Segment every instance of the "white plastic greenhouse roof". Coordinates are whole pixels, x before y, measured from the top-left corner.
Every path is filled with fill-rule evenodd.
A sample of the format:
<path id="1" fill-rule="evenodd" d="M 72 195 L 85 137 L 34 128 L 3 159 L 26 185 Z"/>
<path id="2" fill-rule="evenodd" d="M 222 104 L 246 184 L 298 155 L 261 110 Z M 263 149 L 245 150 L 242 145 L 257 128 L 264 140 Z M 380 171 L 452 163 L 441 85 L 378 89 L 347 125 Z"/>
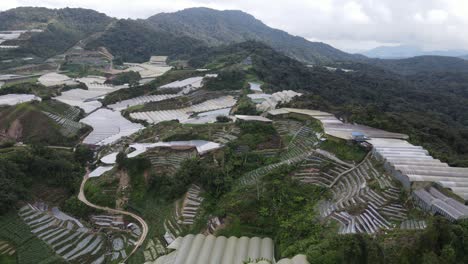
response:
<path id="1" fill-rule="evenodd" d="M 368 137 L 373 138 L 384 138 L 382 139 L 390 138 L 405 139 L 409 137 L 403 134 L 395 133 L 382 130 L 362 125 L 344 123 L 338 119 L 332 114 L 320 111 L 306 109 L 286 108 L 281 108 L 268 111 L 269 114 L 274 115 L 278 115 L 292 113 L 307 115 L 315 119 L 319 120 L 322 124 L 325 133 L 331 136 L 347 140 L 352 140 L 352 132 L 358 132 L 363 134 Z"/>
<path id="2" fill-rule="evenodd" d="M 414 195 L 425 202 L 427 206 L 431 206 L 432 210 L 447 215 L 451 218 L 456 220 L 468 218 L 468 206 L 465 205 L 457 201 L 452 198 L 446 196 L 431 186 L 428 190 L 424 189 L 419 189 L 414 191 Z"/>
<path id="3" fill-rule="evenodd" d="M 43 85 L 48 87 L 52 86 L 65 85 L 77 85 L 78 83 L 74 80 L 71 78 L 65 75 L 53 72 L 54 73 L 49 73 L 45 74 L 38 78 L 39 83 Z"/>
<path id="4" fill-rule="evenodd" d="M 222 146 L 218 143 L 202 140 L 193 140 L 189 141 L 174 141 L 168 142 L 146 143 L 139 143 L 131 144 L 129 147 L 135 150 L 127 154 L 127 157 L 132 158 L 144 153 L 149 149 L 158 147 L 181 148 L 196 148 L 198 153 L 201 155 L 214 150 L 221 148 Z M 115 164 L 118 152 L 114 152 L 107 155 L 100 159 L 100 161 L 106 164 Z"/>
<path id="5" fill-rule="evenodd" d="M 119 112 L 106 109 L 99 109 L 83 119 L 80 122 L 87 124 L 93 127 L 93 131 L 84 139 L 83 143 L 87 144 L 100 145 L 105 145 L 110 144 L 118 140 L 123 137 L 128 136 L 144 128 L 141 124 L 133 123 L 123 117 Z"/>
<path id="6" fill-rule="evenodd" d="M 166 95 L 155 95 L 141 96 L 126 100 L 121 101 L 114 104 L 108 105 L 109 108 L 120 111 L 121 110 L 128 108 L 132 106 L 143 104 L 151 102 L 156 102 L 180 96 L 179 94 L 168 94 Z"/>
<path id="7" fill-rule="evenodd" d="M 41 98 L 34 95 L 28 94 L 8 94 L 6 95 L 1 95 L 0 98 L 0 105 L 14 105 L 26 102 L 34 101 L 41 101 Z"/>
<path id="8" fill-rule="evenodd" d="M 260 83 L 250 82 L 249 81 L 250 90 L 254 91 L 255 92 L 262 92 L 261 85 Z"/>
<path id="9" fill-rule="evenodd" d="M 266 260 L 274 264 L 274 246 L 273 241 L 269 238 L 263 238 L 255 237 L 251 238 L 245 237 L 238 238 L 232 237 L 227 238 L 223 236 L 217 237 L 210 235 L 206 236 L 202 234 L 194 235 L 190 234 L 182 238 L 181 242 L 177 247 L 175 251 L 167 255 L 160 257 L 153 263 L 180 264 L 241 264 L 251 260 Z"/>
<path id="10" fill-rule="evenodd" d="M 159 123 L 164 121 L 177 120 L 180 122 L 184 122 L 188 121 L 193 113 L 200 113 L 209 111 L 229 108 L 235 105 L 236 101 L 233 96 L 224 96 L 214 99 L 208 100 L 199 104 L 184 108 L 169 110 L 131 113 L 130 116 L 135 119 L 145 120 L 150 123 Z"/>
<path id="11" fill-rule="evenodd" d="M 468 168 L 459 168 L 451 167 L 447 164 L 430 156 L 428 152 L 419 146 L 414 146 L 405 140 L 397 139 L 388 139 L 374 138 L 367 141 L 374 146 L 374 151 L 392 167 L 406 177 L 410 182 L 419 181 L 435 182 L 444 187 L 449 188 L 456 194 L 466 200 L 468 199 L 468 189 L 463 187 L 468 186 Z"/>
<path id="12" fill-rule="evenodd" d="M 96 169 L 91 172 L 90 171 L 89 177 L 98 177 L 105 173 L 105 172 L 109 171 L 113 169 L 113 166 L 99 166 L 101 167 L 97 167 Z"/>
<path id="13" fill-rule="evenodd" d="M 202 86 L 202 82 L 204 77 L 193 77 L 173 82 L 159 87 L 161 89 L 165 89 L 184 88 L 190 86 L 195 88 L 199 88 Z"/>
<path id="14" fill-rule="evenodd" d="M 251 121 L 268 122 L 272 122 L 272 120 L 264 117 L 262 116 L 244 115 L 235 115 L 235 118 L 240 120 L 247 121 Z"/>
<path id="15" fill-rule="evenodd" d="M 278 104 L 281 103 L 287 103 L 291 101 L 294 97 L 298 96 L 302 96 L 302 94 L 291 90 L 284 90 L 284 91 L 273 93 L 271 96 L 261 103 L 257 105 L 257 109 L 264 112 L 269 111 L 275 109 Z"/>

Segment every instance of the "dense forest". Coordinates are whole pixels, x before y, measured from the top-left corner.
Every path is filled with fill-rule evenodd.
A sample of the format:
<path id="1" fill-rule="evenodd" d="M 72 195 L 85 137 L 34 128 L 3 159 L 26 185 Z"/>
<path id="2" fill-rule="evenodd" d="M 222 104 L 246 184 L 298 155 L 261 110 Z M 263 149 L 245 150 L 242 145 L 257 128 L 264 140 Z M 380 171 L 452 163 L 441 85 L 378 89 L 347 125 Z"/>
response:
<path id="1" fill-rule="evenodd" d="M 46 192 L 46 188 L 58 188 L 65 191 L 65 199 L 77 190 L 81 179 L 85 171 L 83 165 L 89 158 L 89 152 L 85 151 L 78 151 L 75 153 L 64 150 L 56 150 L 37 145 L 29 147 L 17 148 L 7 148 L 1 149 L 0 164 L 0 214 L 7 212 L 10 209 L 14 208 L 18 201 L 25 201 L 37 195 L 41 192 Z M 43 186 L 38 189 L 34 187 Z"/>
<path id="2" fill-rule="evenodd" d="M 161 31 L 157 31 L 141 21 L 129 20 L 120 20 L 115 23 L 98 38 L 88 43 L 87 48 L 93 49 L 104 46 L 114 55 L 127 62 L 143 62 L 148 61 L 151 56 L 156 54 L 161 55 L 177 55 L 182 56 L 191 53 L 196 49 L 202 45 L 200 41 L 188 37 L 175 35 L 168 32 Z"/>

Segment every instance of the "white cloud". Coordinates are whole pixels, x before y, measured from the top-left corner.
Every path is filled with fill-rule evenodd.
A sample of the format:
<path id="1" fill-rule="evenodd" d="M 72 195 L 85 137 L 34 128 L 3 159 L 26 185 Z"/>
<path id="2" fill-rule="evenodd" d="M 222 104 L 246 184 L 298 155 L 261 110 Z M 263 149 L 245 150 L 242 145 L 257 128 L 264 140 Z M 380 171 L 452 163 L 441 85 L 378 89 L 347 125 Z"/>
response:
<path id="1" fill-rule="evenodd" d="M 123 0 L 0 0 L 0 11 L 18 6 L 43 6 L 57 8 L 68 6 L 94 9 L 112 16 L 123 18 L 144 18 L 160 12 L 172 12 L 190 7 L 203 6 L 218 9 L 240 9 L 255 16 L 268 25 L 285 30 L 294 35 L 299 35 L 309 39 L 321 40 L 336 45 L 345 50 L 357 49 L 367 47 L 372 43 L 376 45 L 383 43 L 397 43 L 442 49 L 468 47 L 468 35 L 465 30 L 468 26 L 468 0 L 462 0 L 135 0 L 129 1 Z"/>

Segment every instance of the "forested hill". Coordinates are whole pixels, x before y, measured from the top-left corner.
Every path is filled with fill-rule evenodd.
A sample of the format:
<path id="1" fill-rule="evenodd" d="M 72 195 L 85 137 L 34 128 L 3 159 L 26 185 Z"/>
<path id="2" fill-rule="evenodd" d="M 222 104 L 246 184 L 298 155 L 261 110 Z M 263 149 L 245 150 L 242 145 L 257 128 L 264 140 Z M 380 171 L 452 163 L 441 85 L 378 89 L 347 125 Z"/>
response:
<path id="1" fill-rule="evenodd" d="M 155 15 L 147 19 L 147 22 L 154 28 L 158 30 L 169 31 L 175 34 L 188 36 L 199 40 L 211 46 L 236 43 L 252 40 L 260 41 L 265 43 L 293 58 L 303 62 L 314 64 L 321 63 L 328 63 L 334 61 L 340 61 L 360 59 L 365 58 L 358 55 L 353 55 L 343 52 L 324 43 L 316 42 L 311 42 L 301 37 L 293 36 L 283 31 L 269 27 L 249 14 L 239 11 L 221 11 L 205 8 L 192 8 L 173 13 L 163 13 Z"/>
<path id="2" fill-rule="evenodd" d="M 205 65 L 230 62 L 234 64 L 242 61 L 249 55 L 252 59 L 253 65 L 248 71 L 265 83 L 264 88 L 276 91 L 288 89 L 304 92 L 306 95 L 293 102 L 290 106 L 330 111 L 352 122 L 356 122 L 396 132 L 409 134 L 412 142 L 426 147 L 436 156 L 453 164 L 468 166 L 468 90 L 468 79 L 457 73 L 447 74 L 423 74 L 407 76 L 397 74 L 388 70 L 367 64 L 349 64 L 345 67 L 354 68 L 355 72 L 331 71 L 321 67 L 308 68 L 301 63 L 279 53 L 265 45 L 257 42 L 248 42 L 224 47 L 214 48 L 207 52 L 193 57 L 190 63 L 197 67 Z"/>
<path id="3" fill-rule="evenodd" d="M 455 72 L 468 73 L 468 61 L 460 58 L 455 57 L 437 56 L 419 56 L 405 59 L 385 59 L 387 60 L 380 59 L 370 60 L 368 61 L 370 64 L 378 66 L 403 75 L 408 75 L 420 73 L 432 73 L 451 72 Z"/>
<path id="4" fill-rule="evenodd" d="M 98 38 L 88 43 L 87 48 L 92 49 L 103 46 L 107 48 L 114 56 L 122 58 L 123 61 L 130 62 L 143 62 L 149 60 L 150 56 L 157 54 L 162 55 L 171 56 L 195 53 L 194 51 L 199 48 L 205 46 L 202 42 L 187 36 L 175 34 L 170 31 L 155 30 L 141 20 L 122 20 L 117 21 L 110 27 Z"/>
<path id="5" fill-rule="evenodd" d="M 52 9 L 28 7 L 22 7 L 0 12 L 0 30 L 42 29 L 43 32 L 34 34 L 28 39 L 21 42 L 21 48 L 15 52 L 22 54 L 28 54 L 43 58 L 47 58 L 61 53 L 70 48 L 80 40 L 89 36 L 97 32 L 102 32 L 114 19 L 93 10 L 76 8 Z M 4 44 L 16 45 L 13 43 L 5 42 Z"/>

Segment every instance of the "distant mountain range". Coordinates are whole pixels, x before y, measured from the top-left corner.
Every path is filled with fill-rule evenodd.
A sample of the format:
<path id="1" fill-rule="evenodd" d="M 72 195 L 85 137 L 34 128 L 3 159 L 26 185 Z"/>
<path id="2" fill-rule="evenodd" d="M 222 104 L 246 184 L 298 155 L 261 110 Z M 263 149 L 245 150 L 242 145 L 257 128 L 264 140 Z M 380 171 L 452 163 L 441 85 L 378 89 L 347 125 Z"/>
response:
<path id="1" fill-rule="evenodd" d="M 301 37 L 291 35 L 283 31 L 269 27 L 249 14 L 239 11 L 221 11 L 205 8 L 192 8 L 173 13 L 163 13 L 152 16 L 147 19 L 115 19 L 93 10 L 72 8 L 56 9 L 22 7 L 0 12 L 0 30 L 11 30 L 39 28 L 45 30 L 21 43 L 21 48 L 13 52 L 22 55 L 31 55 L 44 59 L 62 53 L 83 39 L 87 49 L 95 49 L 99 47 L 105 47 L 115 56 L 129 62 L 145 62 L 153 55 L 166 55 L 173 59 L 188 59 L 209 49 L 252 40 L 262 42 L 287 56 L 305 64 L 315 64 L 334 65 L 348 62 L 369 64 L 400 74 L 409 74 L 436 71 L 468 72 L 468 62 L 459 58 L 447 57 L 423 56 L 407 59 L 392 60 L 374 59 L 341 51 L 327 44 L 319 42 L 311 42 Z M 419 48 L 402 46 L 400 47 L 382 47 L 365 54 L 376 57 L 386 55 L 395 58 L 412 56 L 421 52 Z M 468 55 L 460 50 L 459 54 L 450 53 L 450 55 Z"/>
<path id="2" fill-rule="evenodd" d="M 417 46 L 402 45 L 398 46 L 381 46 L 362 53 L 364 55 L 371 58 L 392 59 L 407 58 L 419 56 L 441 56 L 460 57 L 464 56 L 466 59 L 468 52 L 467 50 L 445 50 L 425 51 L 421 48 Z"/>

